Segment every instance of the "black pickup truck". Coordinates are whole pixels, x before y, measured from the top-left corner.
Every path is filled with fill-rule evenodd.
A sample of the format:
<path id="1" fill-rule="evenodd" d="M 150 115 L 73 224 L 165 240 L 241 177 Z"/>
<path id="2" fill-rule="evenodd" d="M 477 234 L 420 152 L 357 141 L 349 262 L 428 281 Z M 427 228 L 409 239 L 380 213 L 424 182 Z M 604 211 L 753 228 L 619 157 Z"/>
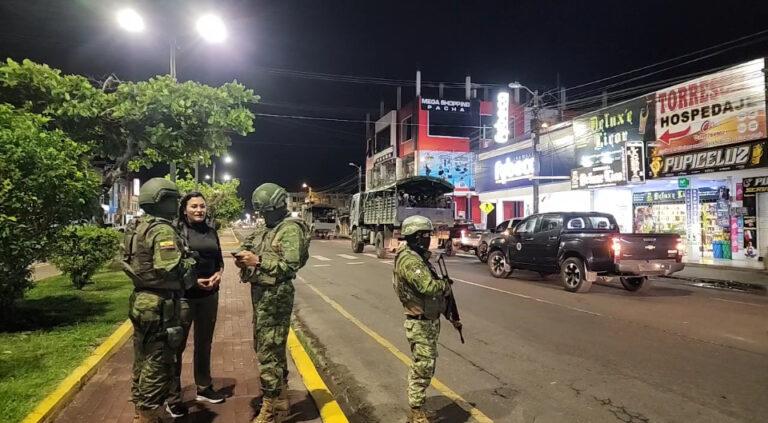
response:
<path id="1" fill-rule="evenodd" d="M 492 240 L 489 246 L 488 266 L 492 276 L 499 278 L 507 278 L 514 269 L 537 270 L 542 276 L 559 273 L 565 289 L 572 292 L 588 292 L 594 281 L 618 278 L 626 289 L 634 292 L 647 290 L 651 286 L 647 276 L 668 275 L 683 269 L 680 235 L 671 234 L 621 234 L 614 218 L 611 214 L 591 212 L 586 213 L 568 212 L 538 214 L 527 217 L 518 224 L 511 233 Z"/>

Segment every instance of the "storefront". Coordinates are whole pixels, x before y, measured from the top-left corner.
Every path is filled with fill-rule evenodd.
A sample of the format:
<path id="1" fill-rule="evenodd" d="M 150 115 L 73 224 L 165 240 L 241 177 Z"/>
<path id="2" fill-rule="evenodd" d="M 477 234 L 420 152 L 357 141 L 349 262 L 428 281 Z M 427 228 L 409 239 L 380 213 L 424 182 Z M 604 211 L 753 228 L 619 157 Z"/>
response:
<path id="1" fill-rule="evenodd" d="M 484 226 L 490 228 L 505 220 L 524 217 L 533 213 L 533 199 L 532 178 L 534 174 L 534 155 L 531 139 L 519 142 L 479 154 L 475 174 L 475 178 L 480 204 L 491 204 L 494 208 L 488 213 L 484 213 L 483 222 Z M 541 135 L 539 139 L 540 157 L 540 168 L 539 211 L 564 211 L 564 204 L 571 210 L 588 210 L 590 206 L 590 193 L 571 191 L 568 174 L 573 165 L 573 133 L 570 123 L 557 125 Z"/>

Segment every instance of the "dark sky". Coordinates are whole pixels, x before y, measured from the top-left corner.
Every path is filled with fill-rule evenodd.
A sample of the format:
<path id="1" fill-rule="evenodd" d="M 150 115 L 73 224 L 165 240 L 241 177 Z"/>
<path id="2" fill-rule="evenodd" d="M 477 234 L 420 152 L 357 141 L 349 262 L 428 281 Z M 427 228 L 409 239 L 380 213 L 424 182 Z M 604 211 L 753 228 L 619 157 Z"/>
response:
<path id="1" fill-rule="evenodd" d="M 395 87 L 389 84 L 339 82 L 337 77 L 304 79 L 282 70 L 407 80 L 413 80 L 417 67 L 426 81 L 462 82 L 470 74 L 474 82 L 502 85 L 514 80 L 542 90 L 555 88 L 558 72 L 562 86 L 573 86 L 648 65 L 768 29 L 768 1 L 545 1 L 336 1 L 332 0 L 174 1 L 132 2 L 148 17 L 148 32 L 138 36 L 122 32 L 115 25 L 114 10 L 130 1 L 44 0 L 0 0 L 0 56 L 19 60 L 26 57 L 64 70 L 99 78 L 113 72 L 122 79 L 137 80 L 168 71 L 166 34 L 176 33 L 182 47 L 177 59 L 178 77 L 214 85 L 237 79 L 261 95 L 263 103 L 253 109 L 259 113 L 320 117 L 361 121 L 367 112 L 377 113 L 379 100 L 394 104 Z M 354 172 L 346 163 L 364 161 L 364 126 L 358 122 L 330 122 L 258 116 L 253 135 L 235 140 L 231 151 L 236 161 L 227 170 L 242 181 L 244 194 L 263 181 L 274 181 L 296 191 L 304 180 L 315 187 L 327 186 Z M 633 84 L 638 85 L 652 80 L 715 68 L 768 54 L 768 33 L 750 43 Z M 193 16 L 204 10 L 218 10 L 229 25 L 230 39 L 222 46 L 207 46 L 194 36 Z M 582 95 L 606 83 L 572 90 L 568 97 Z M 413 86 L 404 88 L 404 97 L 409 100 L 414 94 Z"/>

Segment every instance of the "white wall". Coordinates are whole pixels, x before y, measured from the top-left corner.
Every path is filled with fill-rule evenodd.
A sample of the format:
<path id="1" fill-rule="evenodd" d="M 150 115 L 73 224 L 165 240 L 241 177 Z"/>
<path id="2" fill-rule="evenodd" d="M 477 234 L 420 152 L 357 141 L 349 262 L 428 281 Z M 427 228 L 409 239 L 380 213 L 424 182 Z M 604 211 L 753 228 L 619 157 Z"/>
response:
<path id="1" fill-rule="evenodd" d="M 591 210 L 591 195 L 589 191 L 583 190 L 566 191 L 547 193 L 540 193 L 540 202 L 539 209 L 541 213 L 548 212 L 585 212 Z"/>
<path id="2" fill-rule="evenodd" d="M 592 211 L 608 213 L 613 215 L 619 225 L 621 232 L 629 233 L 633 232 L 632 190 L 625 188 L 604 188 L 593 191 Z"/>

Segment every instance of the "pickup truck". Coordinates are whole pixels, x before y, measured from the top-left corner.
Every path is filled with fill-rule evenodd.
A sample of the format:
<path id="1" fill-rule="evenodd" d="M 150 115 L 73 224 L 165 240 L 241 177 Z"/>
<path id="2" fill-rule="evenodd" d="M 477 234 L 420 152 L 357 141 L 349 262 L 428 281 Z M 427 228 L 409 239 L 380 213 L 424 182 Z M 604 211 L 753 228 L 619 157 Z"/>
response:
<path id="1" fill-rule="evenodd" d="M 594 281 L 619 279 L 624 288 L 633 292 L 645 291 L 651 286 L 647 276 L 668 275 L 683 269 L 680 235 L 672 234 L 621 234 L 613 215 L 593 212 L 568 212 L 564 213 L 548 213 L 532 215 L 521 221 L 511 233 L 492 240 L 489 246 L 488 266 L 493 277 L 507 278 L 515 268 L 536 271 L 543 276 L 559 273 L 562 284 L 568 292 L 588 292 Z"/>
<path id="2" fill-rule="evenodd" d="M 510 234 L 514 227 L 523 219 L 510 219 L 502 222 L 490 231 L 487 231 L 481 235 L 478 241 L 478 245 L 475 251 L 478 258 L 482 263 L 486 263 L 488 259 L 488 247 L 492 240 L 502 236 L 505 234 Z"/>

